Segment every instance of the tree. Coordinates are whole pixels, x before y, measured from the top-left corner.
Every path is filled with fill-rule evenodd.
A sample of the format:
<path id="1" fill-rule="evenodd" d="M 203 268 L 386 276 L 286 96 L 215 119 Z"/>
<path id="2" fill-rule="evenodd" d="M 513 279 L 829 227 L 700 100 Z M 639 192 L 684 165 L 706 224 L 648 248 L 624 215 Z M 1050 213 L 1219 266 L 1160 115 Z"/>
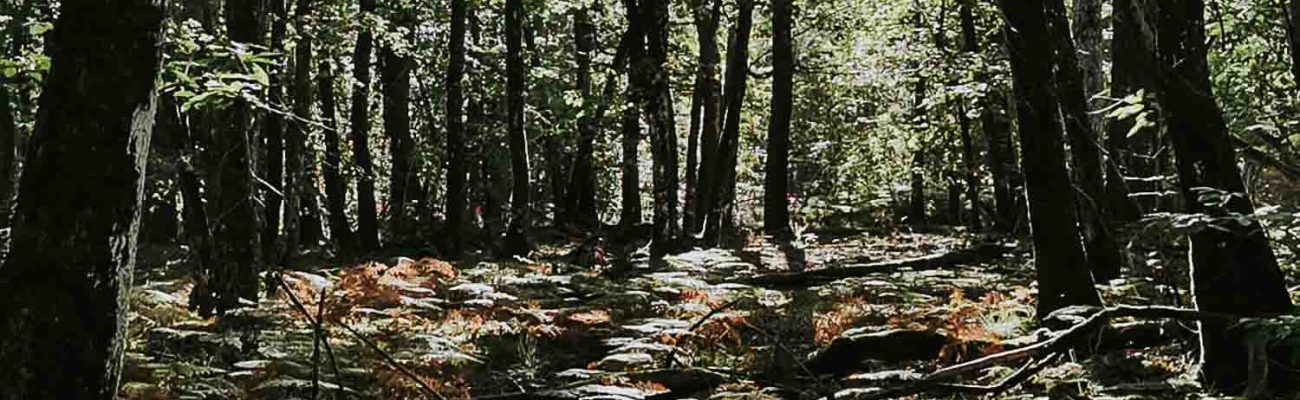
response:
<path id="1" fill-rule="evenodd" d="M 1154 91 L 1155 87 L 1150 71 L 1154 66 L 1153 53 L 1148 50 L 1154 47 L 1154 29 L 1148 24 L 1144 9 L 1153 8 L 1150 0 L 1116 0 L 1113 5 L 1113 37 L 1111 47 L 1111 74 L 1110 97 L 1123 99 L 1144 90 Z M 1159 147 L 1159 135 L 1151 130 L 1138 127 L 1138 132 L 1132 132 L 1135 122 L 1133 118 L 1108 119 L 1106 129 L 1106 148 L 1110 155 L 1107 167 L 1106 182 L 1107 199 L 1113 211 L 1112 215 L 1118 222 L 1132 222 L 1140 219 L 1143 211 L 1135 200 L 1128 196 L 1129 186 L 1125 179 L 1125 175 L 1150 176 L 1154 174 L 1153 162 L 1133 157 L 1135 150 L 1130 145 L 1144 142 Z M 1134 190 L 1147 191 L 1157 191 L 1159 184 L 1140 183 Z M 1145 204 L 1154 209 L 1155 200 Z"/>
<path id="2" fill-rule="evenodd" d="M 908 222 L 915 226 L 921 226 L 927 224 L 927 201 L 925 187 L 926 143 L 918 143 L 911 160 L 910 168 L 910 192 Z M 916 76 L 913 91 L 913 102 L 911 111 L 912 127 L 919 137 L 923 134 L 927 124 L 924 105 L 927 93 L 928 84 L 918 61 L 913 67 Z M 914 10 L 913 21 L 913 26 L 920 36 L 924 28 L 923 17 L 920 10 Z"/>
<path id="3" fill-rule="evenodd" d="M 18 102 L 19 109 L 11 109 L 11 101 L 18 100 L 23 97 L 12 92 L 16 80 L 0 76 L 0 226 L 6 227 L 10 226 L 11 210 L 16 190 L 15 180 L 17 169 L 17 156 L 16 141 L 19 134 L 18 123 L 15 113 L 22 111 L 23 102 Z M 12 11 L 14 17 L 7 28 L 10 42 L 7 50 L 9 57 L 17 58 L 21 53 L 26 41 L 25 27 L 31 1 L 23 1 L 19 7 L 16 3 L 6 6 L 6 11 Z"/>
<path id="4" fill-rule="evenodd" d="M 627 80 L 626 103 L 623 109 L 621 122 L 622 130 L 622 159 L 620 164 L 621 176 L 621 213 L 620 224 L 623 231 L 627 232 L 642 222 L 642 213 L 640 197 L 640 188 L 638 156 L 641 137 L 640 112 L 637 106 L 637 95 L 634 83 L 639 72 L 636 68 L 627 68 Z M 623 0 L 627 21 L 627 60 L 630 64 L 643 57 L 645 43 L 643 30 L 638 11 L 637 0 Z"/>
<path id="5" fill-rule="evenodd" d="M 331 64 L 327 57 L 322 57 L 319 63 L 317 77 L 317 85 L 321 111 L 325 122 L 324 137 L 325 149 L 323 171 L 326 195 L 326 208 L 328 216 L 328 223 L 332 239 L 336 246 L 341 249 L 351 249 L 356 245 L 346 211 L 346 193 L 349 187 L 341 172 L 341 141 L 336 114 L 337 104 L 335 94 L 334 80 Z"/>
<path id="6" fill-rule="evenodd" d="M 1160 103 L 1164 110 L 1176 157 L 1179 182 L 1189 212 L 1208 215 L 1216 220 L 1190 236 L 1193 299 L 1198 310 L 1250 316 L 1282 314 L 1289 311 L 1292 306 L 1283 278 L 1267 237 L 1257 221 L 1237 219 L 1233 215 L 1250 215 L 1254 210 L 1237 166 L 1237 160 L 1223 115 L 1213 94 L 1207 57 L 1203 0 L 1159 0 L 1158 26 Z M 1248 362 L 1244 333 L 1224 322 L 1200 322 L 1202 372 L 1211 386 L 1232 394 L 1243 392 Z"/>
<path id="7" fill-rule="evenodd" d="M 216 194 L 216 209 L 222 212 L 209 214 L 216 239 L 215 262 L 206 266 L 210 269 L 200 274 L 194 293 L 197 299 L 212 299 L 198 304 L 200 315 L 220 314 L 241 306 L 240 299 L 256 300 L 258 295 L 258 274 L 262 267 L 260 216 L 258 212 L 254 138 L 252 130 L 253 114 L 248 100 L 240 98 L 221 112 L 219 120 L 227 123 L 216 132 L 216 148 L 220 156 L 214 168 L 219 175 L 214 190 Z M 232 0 L 225 5 L 225 22 L 230 40 L 236 43 L 257 44 L 261 39 L 258 17 L 261 13 L 259 3 L 251 0 Z"/>
<path id="8" fill-rule="evenodd" d="M 311 76 L 313 52 L 313 38 L 308 18 L 312 11 L 313 0 L 298 0 L 294 16 L 294 23 L 297 30 L 293 62 L 293 77 L 291 89 L 294 116 L 287 125 L 285 136 L 286 181 L 285 192 L 287 199 L 285 218 L 295 220 L 294 229 L 286 229 L 286 255 L 291 258 L 297 255 L 300 245 L 316 245 L 322 237 L 317 194 L 317 179 L 314 158 L 308 145 L 312 112 L 313 97 Z"/>
<path id="9" fill-rule="evenodd" d="M 1287 10 L 1288 46 L 1290 50 L 1291 68 L 1293 78 L 1300 86 L 1300 0 L 1289 0 L 1287 3 Z"/>
<path id="10" fill-rule="evenodd" d="M 1058 101 L 1053 90 L 1053 39 L 1049 30 L 1047 16 L 1042 3 L 1013 0 L 1000 0 L 999 5 L 1008 23 L 1007 32 L 1016 97 L 1016 106 L 1019 120 L 1022 161 L 1029 207 L 1035 267 L 1039 289 L 1038 317 L 1043 318 L 1056 309 L 1072 305 L 1100 305 L 1100 299 L 1094 287 L 1078 232 L 1075 201 L 1065 160 L 1062 128 L 1058 119 Z"/>
<path id="11" fill-rule="evenodd" d="M 793 98 L 794 53 L 792 35 L 792 13 L 793 5 L 791 0 L 772 0 L 773 44 L 773 83 L 771 109 L 771 118 L 769 122 L 767 160 L 765 166 L 764 207 L 764 230 L 771 235 L 788 239 L 791 233 L 787 197 L 790 192 L 789 179 L 790 130 Z"/>
<path id="12" fill-rule="evenodd" d="M 0 273 L 0 329 L 5 339 L 0 342 L 0 399 L 111 399 L 116 395 L 126 344 L 126 302 L 135 263 L 146 163 L 155 109 L 154 83 L 160 66 L 162 8 L 155 1 L 134 0 L 62 2 L 50 49 L 51 65 L 42 90 L 39 112 L 15 212 L 12 251 Z"/>
<path id="13" fill-rule="evenodd" d="M 577 64 L 577 77 L 576 88 L 582 99 L 582 114 L 578 122 L 579 139 L 565 201 L 566 221 L 585 226 L 595 225 L 598 221 L 596 206 L 596 179 L 594 165 L 595 142 L 598 131 L 596 124 L 598 116 L 595 104 L 598 100 L 593 96 L 591 70 L 592 54 L 595 50 L 596 36 L 596 27 L 592 22 L 586 8 L 579 7 L 573 11 L 574 56 Z"/>
<path id="14" fill-rule="evenodd" d="M 296 247 L 296 239 L 298 235 L 298 218 L 290 212 L 296 209 L 297 199 L 292 195 L 287 195 L 284 167 L 285 121 L 279 113 L 267 113 L 261 120 L 261 132 L 264 143 L 264 172 L 260 173 L 270 190 L 265 191 L 265 205 L 263 211 L 262 252 L 269 261 L 276 262 L 288 258 Z M 277 52 L 283 51 L 282 43 L 287 29 L 287 9 L 286 0 L 273 0 L 266 2 L 270 8 L 271 27 L 270 48 Z M 274 104 L 285 104 L 285 92 L 281 72 L 278 68 L 268 73 L 267 99 Z M 285 242 L 280 240 L 282 204 L 289 211 L 284 219 Z"/>
<path id="15" fill-rule="evenodd" d="M 652 259 L 659 259 L 675 248 L 681 231 L 679 212 L 678 150 L 673 101 L 667 68 L 669 52 L 669 0 L 642 0 L 639 5 L 646 47 L 646 52 L 634 69 L 640 69 L 640 93 L 652 143 L 654 166 L 654 221 L 651 247 L 650 252 Z"/>
<path id="16" fill-rule="evenodd" d="M 507 50 L 506 98 L 508 143 L 511 155 L 512 186 L 511 209 L 511 220 L 508 228 L 504 247 L 507 254 L 518 255 L 526 255 L 531 249 L 529 241 L 531 197 L 530 166 L 527 134 L 525 128 L 525 91 L 527 75 L 522 54 L 522 44 L 524 33 L 524 13 L 522 0 L 506 0 L 505 31 Z"/>
<path id="17" fill-rule="evenodd" d="M 747 85 L 749 70 L 748 50 L 753 21 L 753 11 L 754 5 L 752 0 L 738 0 L 736 4 L 737 8 L 737 18 L 731 34 L 727 52 L 726 79 L 723 96 L 725 110 L 717 158 L 712 166 L 716 175 L 713 203 L 708 219 L 705 239 L 714 244 L 722 242 L 723 236 L 733 234 L 736 227 L 734 212 L 735 205 L 736 169 L 739 148 L 740 121 Z"/>
<path id="18" fill-rule="evenodd" d="M 691 135 L 699 135 L 699 159 L 695 174 L 695 191 L 688 190 L 687 205 L 688 214 L 685 226 L 692 236 L 700 234 L 703 228 L 717 196 L 716 185 L 718 174 L 719 145 L 722 122 L 721 97 L 721 83 L 718 78 L 720 58 L 716 34 L 720 24 L 722 0 L 696 0 L 692 8 L 697 35 L 699 50 L 697 73 L 695 87 L 700 103 L 698 127 L 691 127 Z M 691 173 L 688 166 L 688 180 Z"/>
<path id="19" fill-rule="evenodd" d="M 1070 35 L 1069 24 L 1063 0 L 1049 0 L 1044 3 L 1048 14 L 1049 34 L 1054 39 L 1055 55 L 1054 59 L 1057 96 L 1071 153 L 1070 161 L 1079 189 L 1077 202 L 1081 229 L 1088 259 L 1095 279 L 1104 282 L 1119 277 L 1123 260 L 1110 228 L 1109 210 L 1105 201 L 1105 192 L 1100 145 L 1101 141 L 1094 128 L 1085 85 L 1087 81 L 1086 69 L 1081 68 L 1077 52 Z"/>
<path id="20" fill-rule="evenodd" d="M 384 129 L 390 140 L 391 173 L 388 204 L 389 212 L 389 234 L 392 238 L 391 242 L 401 243 L 410 238 L 413 225 L 412 217 L 407 214 L 412 205 L 421 201 L 422 192 L 417 172 L 415 142 L 411 135 L 410 102 L 410 74 L 414 62 L 408 54 L 400 54 L 390 46 L 384 46 L 381 50 L 381 91 L 383 95 L 384 119 Z M 398 10 L 394 22 L 400 26 L 412 25 L 410 10 Z"/>
<path id="21" fill-rule="evenodd" d="M 467 0 L 451 0 L 451 27 L 449 49 L 450 53 L 446 78 L 446 102 L 445 107 L 447 126 L 447 146 L 448 152 L 446 210 L 446 253 L 455 258 L 463 254 L 464 246 L 461 230 L 465 226 L 464 214 L 467 210 L 466 165 L 467 161 L 464 133 L 464 106 L 463 83 L 466 66 L 466 23 L 469 12 Z"/>
<path id="22" fill-rule="evenodd" d="M 373 34 L 364 26 L 358 31 L 353 57 L 353 72 L 354 86 L 351 99 L 351 138 L 354 163 L 356 167 L 356 176 L 358 219 L 355 244 L 362 250 L 372 250 L 379 248 L 379 239 L 375 193 L 374 173 L 369 146 L 370 113 L 369 106 L 371 73 L 370 69 L 373 50 Z M 374 11 L 374 0 L 360 0 L 362 17 Z"/>

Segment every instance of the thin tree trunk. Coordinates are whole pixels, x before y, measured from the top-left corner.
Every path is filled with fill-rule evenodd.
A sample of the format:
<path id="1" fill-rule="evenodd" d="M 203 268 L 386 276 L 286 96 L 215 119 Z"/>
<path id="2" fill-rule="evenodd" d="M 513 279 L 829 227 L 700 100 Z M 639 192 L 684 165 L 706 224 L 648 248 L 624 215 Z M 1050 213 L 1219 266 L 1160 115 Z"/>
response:
<path id="1" fill-rule="evenodd" d="M 628 67 L 627 72 L 628 83 L 625 96 L 627 101 L 622 114 L 622 158 L 620 167 L 621 171 L 621 227 L 624 232 L 629 232 L 637 225 L 642 224 L 642 211 L 640 197 L 639 145 L 641 140 L 640 113 L 637 106 L 640 94 L 636 92 L 637 69 Z M 627 59 L 630 65 L 643 56 L 645 43 L 636 0 L 624 0 L 628 23 L 627 33 L 628 37 Z"/>
<path id="2" fill-rule="evenodd" d="M 14 219 L 12 252 L 0 272 L 0 361 L 0 399 L 110 399 L 116 396 L 126 345 L 127 298 L 131 290 L 149 145 L 155 110 L 155 82 L 161 59 L 159 47 L 165 14 L 157 1 L 63 1 L 51 40 L 51 64 L 47 74 Z"/>
<path id="3" fill-rule="evenodd" d="M 22 91 L 14 86 L 17 82 L 13 79 L 0 76 L 0 227 L 10 227 L 11 211 L 16 191 L 16 182 L 18 153 L 16 145 L 19 134 L 17 112 L 24 112 L 21 94 L 16 95 L 11 90 Z M 20 7 L 15 3 L 6 8 L 13 11 L 13 18 L 7 28 L 10 39 L 8 55 L 15 58 L 20 55 L 26 42 L 25 26 L 30 7 L 31 0 L 25 0 Z M 11 108 L 11 101 L 17 101 L 17 109 Z"/>
<path id="4" fill-rule="evenodd" d="M 289 258 L 296 250 L 296 239 L 298 235 L 298 218 L 290 212 L 296 209 L 297 199 L 288 189 L 286 183 L 293 181 L 285 179 L 284 168 L 285 120 L 279 113 L 267 113 L 262 120 L 261 132 L 265 145 L 265 171 L 262 178 L 270 189 L 266 191 L 263 218 L 264 224 L 262 234 L 262 252 L 269 262 L 275 263 Z M 271 0 L 267 2 L 271 9 L 271 29 L 270 48 L 276 52 L 284 51 L 282 44 L 287 26 L 287 11 L 286 0 Z M 283 72 L 277 68 L 269 71 L 268 99 L 276 107 L 285 103 L 283 79 Z M 283 220 L 285 240 L 280 240 L 282 207 L 288 211 Z"/>
<path id="5" fill-rule="evenodd" d="M 721 59 L 716 38 L 721 16 L 721 0 L 696 0 L 693 12 L 699 48 L 699 58 L 697 74 L 698 88 L 701 93 L 701 107 L 699 161 L 695 194 L 694 215 L 691 222 L 686 228 L 692 236 L 699 235 L 704 227 L 717 196 L 716 183 L 718 176 L 720 158 L 719 145 L 722 122 L 721 97 L 721 84 L 718 77 Z"/>
<path id="6" fill-rule="evenodd" d="M 1080 225 L 1087 255 L 1095 280 L 1105 282 L 1119 277 L 1123 258 L 1109 226 L 1110 220 L 1106 199 L 1099 138 L 1093 126 L 1084 85 L 1086 81 L 1085 69 L 1079 67 L 1078 54 L 1070 35 L 1069 24 L 1063 0 L 1047 0 L 1045 4 L 1051 37 L 1055 40 L 1055 81 L 1061 114 L 1063 118 L 1071 155 L 1070 161 L 1077 179 Z"/>
<path id="7" fill-rule="evenodd" d="M 925 187 L 925 170 L 927 145 L 922 140 L 914 151 L 910 167 L 910 193 L 908 222 L 914 226 L 922 226 L 927 224 L 927 201 Z M 912 114 L 913 124 L 917 134 L 921 135 L 926 124 L 923 105 L 926 95 L 927 84 L 925 78 L 918 74 L 913 93 L 914 97 Z"/>
<path id="8" fill-rule="evenodd" d="M 353 58 L 353 88 L 351 102 L 351 138 L 354 163 L 356 167 L 358 220 L 358 228 L 356 234 L 356 244 L 362 250 L 374 250 L 380 246 L 375 195 L 374 173 L 369 144 L 370 116 L 369 105 L 373 40 L 372 33 L 363 26 L 358 33 Z M 361 13 L 369 13 L 374 11 L 374 0 L 361 0 Z"/>
<path id="9" fill-rule="evenodd" d="M 324 132 L 325 155 L 323 173 L 326 195 L 326 209 L 328 217 L 328 223 L 332 239 L 337 247 L 344 250 L 353 249 L 356 245 L 346 210 L 348 184 L 341 172 L 341 137 L 336 116 L 336 102 L 334 80 L 331 64 L 327 57 L 322 57 L 319 63 L 317 78 L 317 86 L 322 116 L 326 125 Z"/>
<path id="10" fill-rule="evenodd" d="M 454 260 L 464 254 L 464 243 L 462 232 L 465 222 L 464 215 L 467 210 L 466 167 L 467 160 L 464 133 L 464 108 L 463 83 L 466 67 L 466 23 L 469 12 L 467 5 L 468 0 L 451 0 L 451 26 L 449 50 L 450 54 L 446 79 L 446 102 L 445 106 L 447 129 L 448 163 L 447 168 L 447 181 L 445 239 L 446 253 Z"/>
<path id="11" fill-rule="evenodd" d="M 595 197 L 596 193 L 596 179 L 593 160 L 598 129 L 596 125 L 598 116 L 594 114 L 596 99 L 592 93 L 591 63 L 596 41 L 596 27 L 591 21 L 587 9 L 579 8 L 573 14 L 573 32 L 575 39 L 575 58 L 577 62 L 577 89 L 583 100 L 583 115 L 578 122 L 579 139 L 564 209 L 567 214 L 565 219 L 569 222 L 583 226 L 592 226 L 598 222 Z"/>
<path id="12" fill-rule="evenodd" d="M 667 67 L 669 56 L 669 0 L 642 0 L 640 5 L 647 50 L 640 65 L 642 81 L 643 103 L 652 143 L 654 186 L 654 226 L 650 253 L 653 260 L 658 260 L 676 248 L 681 231 L 678 193 L 679 189 L 677 136 L 673 100 Z"/>
<path id="13" fill-rule="evenodd" d="M 752 0 L 737 0 L 737 18 L 728 48 L 726 78 L 724 93 L 725 110 L 718 153 L 716 188 L 717 192 L 713 201 L 713 208 L 709 216 L 706 239 L 710 244 L 718 244 L 723 242 L 725 236 L 733 236 L 737 227 L 735 217 L 736 187 L 736 171 L 739 148 L 740 119 L 747 87 L 749 72 L 748 50 L 753 21 L 753 11 L 754 5 Z"/>
<path id="14" fill-rule="evenodd" d="M 766 233 L 784 239 L 790 239 L 791 234 L 787 196 L 790 196 L 789 176 L 790 128 L 793 103 L 793 87 L 794 65 L 792 0 L 772 0 L 773 44 L 773 74 L 771 112 L 768 135 L 767 161 L 765 167 L 764 206 L 764 225 Z"/>
<path id="15" fill-rule="evenodd" d="M 1025 177 L 1039 294 L 1037 313 L 1040 319 L 1057 309 L 1073 305 L 1100 305 L 1100 299 L 1094 287 L 1078 232 L 1075 202 L 1066 163 L 1062 128 L 1058 119 L 1058 102 L 1053 90 L 1052 58 L 1053 45 L 1044 8 L 1041 3 L 1012 0 L 1001 0 L 999 4 L 1009 25 L 1007 31 L 1016 95 L 1016 104 L 1020 125 L 1020 141 L 1023 152 L 1022 167 Z"/>
<path id="16" fill-rule="evenodd" d="M 508 255 L 526 255 L 531 249 L 529 242 L 531 197 L 530 168 L 528 141 L 525 125 L 525 96 L 527 72 L 525 68 L 522 50 L 524 31 L 524 13 L 522 0 L 506 0 L 505 31 L 507 50 L 506 98 L 507 108 L 507 130 L 511 161 L 512 180 L 511 219 L 507 232 L 504 249 Z"/>
<path id="17" fill-rule="evenodd" d="M 1291 71 L 1295 82 L 1300 86 L 1300 0 L 1289 0 L 1287 3 L 1287 13 L 1288 43 L 1290 51 L 1291 65 Z"/>
<path id="18" fill-rule="evenodd" d="M 1203 0 L 1159 0 L 1158 46 L 1161 57 L 1161 105 L 1167 114 L 1181 188 L 1189 212 L 1224 218 L 1222 222 L 1190 234 L 1190 245 L 1193 297 L 1198 310 L 1236 315 L 1271 315 L 1289 312 L 1292 306 L 1283 278 L 1268 239 L 1259 223 L 1248 219 L 1242 224 L 1228 213 L 1251 214 L 1254 210 L 1237 167 L 1237 161 L 1222 113 L 1213 95 L 1205 41 Z M 1200 327 L 1202 370 L 1210 386 L 1232 394 L 1242 393 L 1246 382 L 1248 365 L 1245 332 L 1226 323 L 1202 322 Z M 1232 194 L 1220 208 L 1214 190 Z"/>
<path id="19" fill-rule="evenodd" d="M 1106 102 L 1094 97 L 1102 93 L 1105 88 L 1103 73 L 1104 52 L 1103 47 L 1103 32 L 1105 28 L 1105 21 L 1102 15 L 1103 0 L 1073 0 L 1072 17 L 1069 23 L 1075 46 L 1081 81 L 1085 97 L 1090 110 L 1098 110 L 1106 107 Z M 1095 127 L 1101 127 L 1103 114 L 1090 114 L 1091 125 Z"/>

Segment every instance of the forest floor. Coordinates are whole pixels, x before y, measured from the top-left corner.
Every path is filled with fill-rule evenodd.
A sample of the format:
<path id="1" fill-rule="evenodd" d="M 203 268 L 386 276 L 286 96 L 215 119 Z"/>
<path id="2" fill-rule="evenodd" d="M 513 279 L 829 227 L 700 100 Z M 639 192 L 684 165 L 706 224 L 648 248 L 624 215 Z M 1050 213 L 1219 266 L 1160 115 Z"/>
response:
<path id="1" fill-rule="evenodd" d="M 580 249 L 577 238 L 541 246 L 534 259 L 462 262 L 455 265 L 434 259 L 389 258 L 377 261 L 268 274 L 266 282 L 282 289 L 254 306 L 220 319 L 203 319 L 186 308 L 191 283 L 185 279 L 139 278 L 134 293 L 122 394 L 127 399 L 435 398 L 458 399 L 636 399 L 681 398 L 738 399 L 853 398 L 906 383 L 936 369 L 1035 340 L 1033 275 L 1026 244 L 1002 243 L 1008 254 L 961 264 L 894 268 L 889 262 L 944 254 L 987 243 L 987 238 L 961 234 L 867 233 L 824 234 L 796 250 L 754 241 L 741 250 L 698 250 L 669 257 L 666 264 L 651 270 L 641 258 L 632 272 L 610 269 L 598 248 Z M 1063 358 L 1013 389 L 983 396 L 1001 398 L 1196 398 L 1201 390 L 1195 380 L 1193 344 L 1184 325 L 1159 324 L 1158 334 L 1179 337 L 1145 348 Z M 1154 279 L 1141 278 L 1103 285 L 1103 297 L 1111 303 L 1153 304 Z M 792 267 L 809 271 L 852 270 L 863 276 L 813 281 L 767 281 L 751 277 L 788 271 Z M 965 383 L 987 385 L 1013 373 L 1014 363 L 964 377 Z M 878 341 L 823 351 L 839 337 L 856 336 Z M 933 392 L 916 398 L 976 397 L 950 392 Z"/>

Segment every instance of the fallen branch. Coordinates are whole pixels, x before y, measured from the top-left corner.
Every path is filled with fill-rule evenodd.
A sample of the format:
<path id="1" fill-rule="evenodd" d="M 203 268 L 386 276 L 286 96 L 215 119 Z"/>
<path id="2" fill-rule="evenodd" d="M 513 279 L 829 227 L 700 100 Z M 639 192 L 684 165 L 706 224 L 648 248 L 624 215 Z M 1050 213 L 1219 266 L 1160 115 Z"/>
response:
<path id="1" fill-rule="evenodd" d="M 1107 308 L 1085 307 L 1072 307 L 1060 310 L 1053 314 L 1075 315 L 1080 312 L 1091 312 L 1089 316 L 1054 337 L 1029 346 L 990 355 L 974 360 L 943 368 L 907 385 L 856 396 L 856 400 L 871 400 L 890 399 L 922 393 L 933 390 L 955 387 L 945 382 L 959 376 L 978 371 L 990 366 L 1003 363 L 1030 360 L 1026 365 L 1038 364 L 1035 360 L 1049 360 L 1075 347 L 1087 345 L 1090 338 L 1112 319 L 1126 317 L 1145 319 L 1169 319 L 1199 321 L 1219 321 L 1238 322 L 1242 317 L 1225 314 L 1161 306 L 1136 306 L 1120 305 Z M 1046 367 L 1046 362 L 1036 369 L 1032 367 L 1022 370 L 1026 376 L 1020 377 L 1019 381 L 1027 379 L 1039 370 Z M 1019 382 L 1010 381 L 1005 383 L 1012 387 Z M 977 390 L 978 386 L 964 386 L 968 389 Z M 997 389 L 1000 384 L 992 387 Z"/>
<path id="2" fill-rule="evenodd" d="M 783 287 L 804 286 L 849 278 L 866 276 L 871 274 L 896 271 L 900 269 L 927 270 L 940 269 L 960 264 L 975 264 L 1002 256 L 1012 249 L 1008 246 L 997 244 L 984 244 L 970 248 L 937 255 L 862 264 L 848 265 L 836 268 L 827 268 L 796 272 L 781 272 L 727 280 L 731 283 L 738 283 L 764 287 Z"/>

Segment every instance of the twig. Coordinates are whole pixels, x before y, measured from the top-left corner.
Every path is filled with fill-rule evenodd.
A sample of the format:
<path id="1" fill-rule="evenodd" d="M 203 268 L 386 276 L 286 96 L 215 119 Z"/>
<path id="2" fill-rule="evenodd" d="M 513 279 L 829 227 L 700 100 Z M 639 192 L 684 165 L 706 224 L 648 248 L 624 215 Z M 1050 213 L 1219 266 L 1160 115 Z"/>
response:
<path id="1" fill-rule="evenodd" d="M 738 298 L 713 309 L 689 327 L 688 332 L 693 333 L 703 325 L 707 321 L 719 313 L 736 305 L 741 299 Z M 665 369 L 669 369 L 673 368 L 677 358 L 676 357 L 679 347 L 674 345 L 667 359 Z"/>

